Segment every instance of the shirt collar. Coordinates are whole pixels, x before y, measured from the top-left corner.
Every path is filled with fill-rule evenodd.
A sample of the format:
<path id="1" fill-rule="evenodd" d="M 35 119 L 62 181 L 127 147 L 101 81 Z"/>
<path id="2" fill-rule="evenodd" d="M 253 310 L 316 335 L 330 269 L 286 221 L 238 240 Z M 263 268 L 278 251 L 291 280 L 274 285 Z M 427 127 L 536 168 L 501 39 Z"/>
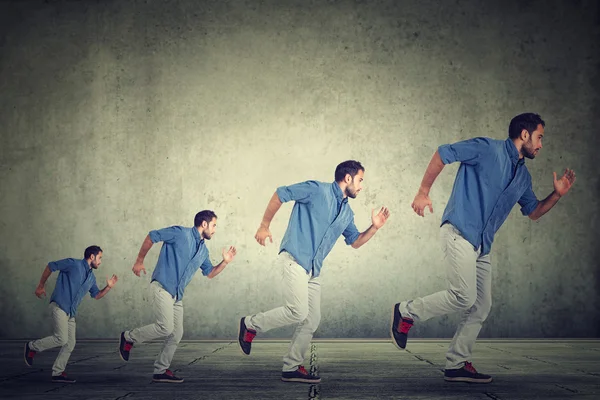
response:
<path id="1" fill-rule="evenodd" d="M 85 258 L 81 260 L 81 264 L 83 268 L 84 266 L 84 270 L 91 270 L 92 268 L 90 264 L 88 264 L 86 259 Z"/>
<path id="2" fill-rule="evenodd" d="M 523 158 L 519 158 L 519 153 L 514 143 L 511 138 L 507 138 L 505 142 L 505 149 L 506 149 L 511 160 L 513 164 L 523 164 L 524 162 L 524 156 Z"/>
<path id="3" fill-rule="evenodd" d="M 193 235 L 195 239 L 197 244 L 202 244 L 204 241 L 205 240 L 201 238 L 197 228 L 195 227 L 193 227 L 192 232 L 193 230 Z"/>
<path id="4" fill-rule="evenodd" d="M 343 202 L 347 202 L 347 197 L 344 197 L 341 188 L 340 188 L 338 183 L 334 181 L 332 185 L 333 187 L 333 191 L 338 203 Z"/>

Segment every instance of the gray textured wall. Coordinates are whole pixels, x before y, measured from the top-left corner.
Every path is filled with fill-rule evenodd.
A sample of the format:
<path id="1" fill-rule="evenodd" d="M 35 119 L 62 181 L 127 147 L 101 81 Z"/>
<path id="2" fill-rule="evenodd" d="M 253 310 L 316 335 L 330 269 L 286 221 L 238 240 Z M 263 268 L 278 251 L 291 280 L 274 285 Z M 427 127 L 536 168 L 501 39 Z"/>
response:
<path id="1" fill-rule="evenodd" d="M 239 316 L 279 305 L 280 296 L 275 257 L 292 205 L 284 205 L 272 225 L 275 243 L 263 249 L 252 239 L 269 198 L 277 186 L 312 179 L 332 181 L 336 163 L 356 158 L 366 166 L 365 189 L 352 203 L 359 229 L 368 228 L 371 208 L 387 205 L 393 214 L 387 225 L 358 252 L 340 242 L 327 259 L 323 277 L 323 320 L 316 337 L 386 337 L 391 306 L 397 301 L 443 289 L 445 276 L 437 231 L 458 165 L 447 167 L 432 190 L 435 214 L 421 220 L 409 207 L 428 161 L 438 145 L 480 135 L 505 139 L 509 119 L 520 112 L 538 111 L 547 123 L 544 149 L 529 165 L 539 199 L 552 191 L 552 172 L 573 167 L 579 177 L 574 188 L 549 214 L 535 223 L 521 216 L 517 206 L 497 236 L 493 250 L 493 310 L 481 337 L 600 336 L 600 281 L 598 244 L 600 183 L 595 155 L 599 147 L 599 9 L 596 1 L 465 1 L 195 2 L 2 2 L 0 8 L 1 49 L 0 54 L 0 228 L 0 337 L 36 337 L 51 332 L 46 303 L 32 294 L 47 261 L 80 256 L 86 245 L 99 244 L 106 250 L 98 279 L 115 272 L 121 278 L 116 288 L 101 302 L 85 298 L 78 315 L 78 337 L 116 337 L 121 330 L 151 322 L 147 292 L 150 275 L 138 279 L 129 271 L 147 231 L 175 224 L 191 225 L 196 211 L 213 208 L 219 216 L 217 235 L 208 244 L 213 262 L 220 261 L 220 248 L 234 243 L 239 249 L 237 260 L 213 281 L 196 275 L 184 298 L 186 339 L 235 337 Z M 415 327 L 417 337 L 450 337 L 457 321 L 456 315 L 431 320 Z M 146 260 L 152 270 L 160 248 L 154 247 Z M 289 328 L 270 332 L 270 338 L 288 335 Z M 49 279 L 49 294 L 56 279 Z"/>

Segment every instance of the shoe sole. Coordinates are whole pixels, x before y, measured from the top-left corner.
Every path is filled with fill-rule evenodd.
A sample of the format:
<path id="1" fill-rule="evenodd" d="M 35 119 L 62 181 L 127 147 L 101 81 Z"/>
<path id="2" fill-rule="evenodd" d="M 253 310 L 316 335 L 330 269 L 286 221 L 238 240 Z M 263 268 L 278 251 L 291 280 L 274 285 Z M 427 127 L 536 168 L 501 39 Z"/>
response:
<path id="1" fill-rule="evenodd" d="M 240 341 L 240 337 L 241 331 L 242 321 L 240 321 L 240 322 L 238 325 L 238 346 L 243 355 L 248 356 L 251 354 L 249 353 L 245 353 L 241 345 Z M 245 326 L 245 321 L 244 324 Z"/>
<path id="2" fill-rule="evenodd" d="M 293 382 L 300 383 L 317 384 L 321 382 L 321 379 L 317 380 L 311 380 L 299 378 L 283 378 L 282 376 L 281 380 L 284 382 Z"/>
<path id="3" fill-rule="evenodd" d="M 465 377 L 444 377 L 444 380 L 448 382 L 454 382 L 475 383 L 483 383 L 483 384 L 492 382 L 492 378 L 491 377 L 487 379 L 477 379 Z"/>
<path id="4" fill-rule="evenodd" d="M 27 360 L 26 353 L 27 355 L 27 347 L 28 343 L 26 343 L 24 347 L 24 360 L 26 364 L 28 367 L 32 367 L 33 363 L 30 364 Z"/>
<path id="5" fill-rule="evenodd" d="M 403 351 L 406 349 L 401 347 L 397 344 L 397 343 L 394 336 L 393 330 L 395 329 L 394 324 L 394 320 L 396 304 L 393 305 L 390 324 L 390 336 L 395 347 Z"/>
<path id="6" fill-rule="evenodd" d="M 183 380 L 177 380 L 159 379 L 154 379 L 153 377 L 153 382 L 162 383 L 182 383 L 185 381 Z"/>
<path id="7" fill-rule="evenodd" d="M 119 340 L 119 344 L 118 349 L 119 357 L 123 360 L 121 361 L 127 362 L 129 361 L 124 358 L 123 357 L 121 353 L 121 336 L 120 336 Z M 123 331 L 121 335 L 123 335 L 124 333 Z"/>

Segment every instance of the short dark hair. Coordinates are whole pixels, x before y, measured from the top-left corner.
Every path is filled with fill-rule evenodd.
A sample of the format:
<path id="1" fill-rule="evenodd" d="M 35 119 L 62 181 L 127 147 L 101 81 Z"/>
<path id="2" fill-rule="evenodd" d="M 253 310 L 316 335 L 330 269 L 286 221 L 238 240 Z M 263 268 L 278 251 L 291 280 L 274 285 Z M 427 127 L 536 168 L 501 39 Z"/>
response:
<path id="1" fill-rule="evenodd" d="M 346 175 L 349 174 L 353 178 L 361 169 L 364 173 L 364 168 L 360 162 L 353 160 L 349 160 L 341 163 L 336 167 L 335 174 L 335 182 L 339 182 L 343 181 Z"/>
<path id="2" fill-rule="evenodd" d="M 540 115 L 533 113 L 524 113 L 514 117 L 510 122 L 508 131 L 510 139 L 515 139 L 519 137 L 523 129 L 527 130 L 531 134 L 535 131 L 540 124 L 545 128 L 545 122 L 541 119 Z"/>
<path id="3" fill-rule="evenodd" d="M 204 210 L 197 213 L 194 219 L 194 225 L 195 227 L 199 227 L 201 226 L 203 221 L 207 221 L 207 224 L 211 222 L 213 218 L 217 218 L 217 216 L 213 211 L 209 210 Z"/>
<path id="4" fill-rule="evenodd" d="M 84 252 L 84 259 L 89 259 L 92 255 L 97 256 L 98 254 L 99 253 L 103 251 L 100 247 L 96 245 L 92 245 L 92 246 L 87 247 Z"/>

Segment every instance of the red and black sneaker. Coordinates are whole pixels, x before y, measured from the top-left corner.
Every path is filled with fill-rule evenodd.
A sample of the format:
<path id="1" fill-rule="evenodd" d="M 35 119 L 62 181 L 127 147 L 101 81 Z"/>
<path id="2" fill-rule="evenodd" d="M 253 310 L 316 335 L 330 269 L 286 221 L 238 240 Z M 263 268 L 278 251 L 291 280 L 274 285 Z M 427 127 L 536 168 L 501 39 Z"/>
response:
<path id="1" fill-rule="evenodd" d="M 247 329 L 245 322 L 245 316 L 240 321 L 239 329 L 238 334 L 238 342 L 240 347 L 242 351 L 245 355 L 249 355 L 251 351 L 251 345 L 253 340 L 257 333 L 255 330 Z"/>
<path id="2" fill-rule="evenodd" d="M 298 382 L 303 383 L 316 384 L 321 382 L 321 378 L 318 376 L 310 373 L 303 367 L 305 366 L 300 365 L 297 370 L 288 372 L 282 372 L 282 376 L 281 380 L 285 382 Z"/>
<path id="3" fill-rule="evenodd" d="M 65 372 L 60 373 L 62 374 L 56 376 L 52 376 L 52 382 L 55 383 L 75 383 L 76 381 L 75 379 L 69 378 L 67 376 Z"/>
<path id="4" fill-rule="evenodd" d="M 24 353 L 24 358 L 26 365 L 30 367 L 33 365 L 33 361 L 36 354 L 36 351 L 32 350 L 29 345 L 29 341 L 25 344 Z"/>
<path id="5" fill-rule="evenodd" d="M 131 349 L 133 346 L 133 342 L 128 342 L 125 338 L 124 332 L 122 332 L 120 336 L 120 340 L 119 351 L 120 356 L 123 361 L 128 361 Z"/>
<path id="6" fill-rule="evenodd" d="M 445 381 L 454 382 L 481 383 L 488 383 L 492 382 L 492 376 L 483 374 L 477 372 L 470 362 L 466 362 L 462 368 L 458 369 L 445 369 L 444 373 L 444 377 Z"/>
<path id="7" fill-rule="evenodd" d="M 160 374 L 154 374 L 153 377 L 153 381 L 155 382 L 172 383 L 182 383 L 184 380 L 181 378 L 175 376 L 171 371 L 167 369 L 164 373 Z"/>
<path id="8" fill-rule="evenodd" d="M 405 349 L 406 347 L 408 333 L 414 322 L 412 318 L 402 317 L 402 316 L 399 310 L 400 303 L 396 303 L 393 309 L 391 329 L 391 337 L 393 340 L 395 345 L 400 349 Z"/>

